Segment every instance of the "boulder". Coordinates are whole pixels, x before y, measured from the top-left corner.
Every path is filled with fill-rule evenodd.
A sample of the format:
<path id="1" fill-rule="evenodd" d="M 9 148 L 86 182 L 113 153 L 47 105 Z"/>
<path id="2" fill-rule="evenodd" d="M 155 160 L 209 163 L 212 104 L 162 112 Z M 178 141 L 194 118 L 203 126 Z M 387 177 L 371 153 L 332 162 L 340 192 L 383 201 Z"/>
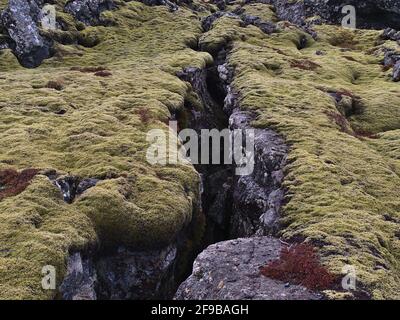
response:
<path id="1" fill-rule="evenodd" d="M 101 23 L 100 15 L 103 11 L 110 10 L 114 9 L 116 6 L 113 0 L 71 0 L 66 3 L 65 7 L 65 11 L 71 14 L 75 19 L 84 23 L 87 25 L 97 25 Z"/>
<path id="2" fill-rule="evenodd" d="M 290 285 L 280 281 L 267 278 L 260 274 L 259 268 L 266 265 L 269 262 L 278 258 L 282 247 L 281 243 L 278 239 L 267 237 L 254 237 L 256 238 L 239 239 L 218 243 L 210 246 L 198 256 L 194 264 L 191 276 L 184 282 L 180 286 L 175 296 L 175 300 L 314 300 L 321 299 L 321 295 L 317 293 L 313 292 L 302 286 L 296 285 Z"/>
<path id="3" fill-rule="evenodd" d="M 29 68 L 37 67 L 41 64 L 43 60 L 51 56 L 52 41 L 40 35 L 38 24 L 40 19 L 42 2 L 41 0 L 10 0 L 7 8 L 0 14 L 0 23 L 6 31 L 12 41 L 10 46 L 22 65 Z"/>

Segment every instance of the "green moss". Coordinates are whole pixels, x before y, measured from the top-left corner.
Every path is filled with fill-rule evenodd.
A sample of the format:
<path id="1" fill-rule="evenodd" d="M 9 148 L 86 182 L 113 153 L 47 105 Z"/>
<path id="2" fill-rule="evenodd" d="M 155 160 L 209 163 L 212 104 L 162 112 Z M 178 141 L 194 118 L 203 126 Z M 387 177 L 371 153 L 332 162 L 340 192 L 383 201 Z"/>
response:
<path id="1" fill-rule="evenodd" d="M 301 50 L 297 49 L 299 38 L 305 34 L 293 26 L 280 25 L 281 31 L 265 38 L 247 28 L 238 28 L 235 20 L 231 19 L 219 24 L 201 39 L 204 43 L 218 45 L 222 36 L 232 41 L 229 62 L 235 69 L 234 87 L 239 92 L 241 108 L 253 110 L 260 114 L 254 126 L 273 128 L 285 137 L 290 147 L 285 183 L 288 202 L 283 211 L 281 220 L 283 237 L 290 240 L 305 240 L 321 247 L 322 261 L 334 272 L 340 274 L 344 264 L 351 264 L 356 267 L 359 285 L 367 289 L 376 298 L 399 298 L 400 286 L 400 241 L 398 237 L 400 204 L 398 197 L 398 186 L 400 182 L 398 162 L 399 157 L 398 138 L 400 106 L 398 84 L 391 81 L 389 73 L 382 70 L 380 62 L 382 58 L 381 49 L 385 44 L 377 45 L 380 31 L 351 31 L 332 26 L 316 27 L 319 36 L 316 42 L 308 37 L 307 47 Z M 350 114 L 347 120 L 354 130 L 354 134 L 342 133 L 340 128 L 327 114 L 331 112 L 340 113 L 328 91 L 350 92 L 354 97 L 359 97 L 357 112 Z M 382 132 L 377 140 L 356 137 L 359 131 L 374 133 Z M 309 69 L 296 67 L 293 61 L 305 61 L 318 67 Z"/>
<path id="2" fill-rule="evenodd" d="M 59 191 L 45 176 L 38 175 L 24 192 L 17 196 L 5 199 L 0 202 L 1 221 L 0 226 L 0 299 L 34 299 L 51 298 L 55 292 L 41 290 L 42 268 L 47 265 L 53 265 L 57 271 L 57 282 L 60 283 L 65 269 L 65 255 L 68 250 L 83 250 L 96 243 L 96 235 L 93 230 L 92 222 L 81 212 L 73 209 L 63 201 Z"/>
<path id="3" fill-rule="evenodd" d="M 274 6 L 261 3 L 249 3 L 251 4 L 246 4 L 241 7 L 245 10 L 245 14 L 258 17 L 262 19 L 264 21 L 277 22 L 278 20 L 274 10 Z"/>
<path id="4" fill-rule="evenodd" d="M 139 248 L 156 248 L 167 245 L 195 218 L 199 221 L 199 178 L 193 167 L 184 165 L 157 167 L 148 164 L 145 157 L 148 145 L 146 134 L 151 128 L 163 128 L 167 133 L 168 127 L 164 122 L 175 112 L 181 110 L 190 92 L 189 86 L 174 75 L 187 66 L 203 67 L 213 61 L 209 53 L 200 53 L 191 49 L 201 32 L 200 20 L 191 11 L 183 9 L 171 14 L 166 7 L 147 7 L 138 2 L 119 2 L 119 9 L 104 13 L 105 18 L 114 22 L 109 26 L 81 28 L 66 12 L 59 15 L 68 25 L 68 31 L 57 30 L 55 38 L 62 42 L 55 45 L 56 54 L 36 69 L 23 69 L 9 50 L 1 51 L 0 67 L 2 71 L 0 78 L 0 131 L 2 138 L 0 142 L 0 169 L 10 168 L 21 169 L 34 167 L 44 170 L 53 169 L 62 174 L 103 179 L 98 185 L 85 193 L 70 205 L 63 202 L 61 194 L 46 177 L 40 176 L 20 195 L 0 201 L 0 297 L 24 299 L 53 298 L 57 292 L 41 290 L 42 267 L 49 264 L 56 267 L 58 282 L 63 281 L 68 251 L 81 250 L 96 244 L 103 248 L 123 245 Z M 100 67 L 106 67 L 112 75 L 106 78 L 95 76 L 94 72 L 79 72 L 71 67 Z M 45 87 L 50 80 L 63 84 L 61 91 Z M 144 123 L 139 115 L 142 108 L 147 110 L 149 121 Z M 58 0 L 59 11 L 63 2 Z"/>

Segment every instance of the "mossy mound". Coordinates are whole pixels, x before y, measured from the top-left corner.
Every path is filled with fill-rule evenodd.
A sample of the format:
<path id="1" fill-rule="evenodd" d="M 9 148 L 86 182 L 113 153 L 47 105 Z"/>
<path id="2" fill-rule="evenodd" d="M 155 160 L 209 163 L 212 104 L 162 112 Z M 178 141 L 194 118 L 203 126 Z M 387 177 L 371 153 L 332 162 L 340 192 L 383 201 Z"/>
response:
<path id="1" fill-rule="evenodd" d="M 42 266 L 51 265 L 56 267 L 58 284 L 63 280 L 68 252 L 96 247 L 114 247 L 122 245 L 137 248 L 158 248 L 171 243 L 192 220 L 193 215 L 198 215 L 199 177 L 193 167 L 186 165 L 159 167 L 147 164 L 146 153 L 149 144 L 146 140 L 146 133 L 153 128 L 161 128 L 168 132 L 167 122 L 173 112 L 183 108 L 185 98 L 189 91 L 188 85 L 177 78 L 175 73 L 189 66 L 203 67 L 212 60 L 210 54 L 197 52 L 191 49 L 201 31 L 199 18 L 186 8 L 172 14 L 166 7 L 148 7 L 138 2 L 117 1 L 118 9 L 102 13 L 103 18 L 110 22 L 105 26 L 85 27 L 61 10 L 65 1 L 57 1 L 59 18 L 64 20 L 65 30 L 53 31 L 56 54 L 36 69 L 23 69 L 9 49 L 2 51 L 0 58 L 0 88 L 0 130 L 2 137 L 0 144 L 0 169 L 15 169 L 38 168 L 40 172 L 25 191 L 15 196 L 3 199 L 0 203 L 0 298 L 36 299 L 53 298 L 56 292 L 41 290 Z M 63 202 L 61 193 L 45 175 L 51 170 L 63 175 L 71 175 L 82 178 L 96 178 L 102 180 L 71 204 Z"/>
<path id="2" fill-rule="evenodd" d="M 237 18 L 223 18 L 215 23 L 214 28 L 202 36 L 201 44 L 212 51 L 228 45 L 231 50 L 227 61 L 236 70 L 233 86 L 238 93 L 241 108 L 256 111 L 259 115 L 255 126 L 273 128 L 285 137 L 291 148 L 286 171 L 287 204 L 283 211 L 281 221 L 283 237 L 289 240 L 310 242 L 320 247 L 323 261 L 334 273 L 341 274 L 343 265 L 350 264 L 356 267 L 359 290 L 366 290 L 375 298 L 399 298 L 400 286 L 400 241 L 399 237 L 400 201 L 398 195 L 398 187 L 400 183 L 399 168 L 400 91 L 398 83 L 391 82 L 390 71 L 382 70 L 383 48 L 392 44 L 379 41 L 380 31 L 348 30 L 333 26 L 316 26 L 317 40 L 291 24 L 279 23 L 279 31 L 269 36 L 252 26 L 240 27 Z M 343 92 L 342 100 L 337 103 L 331 92 Z M 307 39 L 304 48 L 298 45 L 303 37 Z M 332 114 L 340 121 L 333 121 Z"/>
<path id="3" fill-rule="evenodd" d="M 228 38 L 232 48 L 228 63 L 235 68 L 234 88 L 239 92 L 241 108 L 257 111 L 259 116 L 254 126 L 274 128 L 285 137 L 291 148 L 286 171 L 287 204 L 283 210 L 282 225 L 282 236 L 290 240 L 310 242 L 320 247 L 323 261 L 334 272 L 340 274 L 344 265 L 349 264 L 356 266 L 360 289 L 366 289 L 375 298 L 399 298 L 400 286 L 400 241 L 399 237 L 400 207 L 398 188 L 400 182 L 399 167 L 400 92 L 397 84 L 391 81 L 389 72 L 383 70 L 381 65 L 382 55 L 377 53 L 386 43 L 378 45 L 379 32 L 359 30 L 353 31 L 331 26 L 316 27 L 319 36 L 316 41 L 302 31 L 288 24 L 281 24 L 280 32 L 267 36 L 251 27 L 241 28 L 235 19 L 221 19 L 202 41 L 209 47 L 225 45 Z M 342 116 L 339 107 L 328 92 L 348 91 L 359 98 L 360 107 L 352 113 Z M 351 130 L 346 133 L 327 115 L 331 113 L 340 114 Z M 371 139 L 358 135 L 359 132 L 379 133 L 379 139 Z M 299 51 L 298 45 L 300 37 L 307 37 L 307 46 Z"/>

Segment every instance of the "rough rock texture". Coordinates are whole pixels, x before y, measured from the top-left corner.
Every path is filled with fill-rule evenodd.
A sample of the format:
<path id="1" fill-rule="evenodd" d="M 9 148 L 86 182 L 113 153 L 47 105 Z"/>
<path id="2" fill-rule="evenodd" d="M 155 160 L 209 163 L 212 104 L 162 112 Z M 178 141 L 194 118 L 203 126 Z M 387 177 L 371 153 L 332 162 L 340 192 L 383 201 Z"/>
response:
<path id="1" fill-rule="evenodd" d="M 389 49 L 390 50 L 386 50 L 383 62 L 383 66 L 388 69 L 393 68 L 393 70 L 392 77 L 393 81 L 398 82 L 400 79 L 399 69 L 400 63 L 400 51 Z"/>
<path id="2" fill-rule="evenodd" d="M 77 252 L 69 256 L 68 260 L 67 271 L 66 275 L 59 289 L 61 295 L 63 300 L 96 300 L 97 298 L 96 290 L 97 280 L 97 275 L 92 259 L 88 258 L 83 258 L 81 254 Z"/>
<path id="3" fill-rule="evenodd" d="M 81 179 L 77 177 L 71 176 L 62 177 L 58 178 L 54 178 L 50 176 L 50 180 L 59 188 L 63 196 L 64 201 L 68 203 L 72 203 L 76 197 L 81 195 L 87 190 L 95 186 L 101 180 L 92 178 Z"/>
<path id="4" fill-rule="evenodd" d="M 400 60 L 398 60 L 394 66 L 393 69 L 393 76 L 392 76 L 394 81 L 396 82 L 400 81 Z"/>
<path id="5" fill-rule="evenodd" d="M 205 243 L 211 243 L 220 240 L 224 240 L 229 233 L 229 215 L 231 211 L 232 201 L 232 165 L 227 164 L 215 165 L 204 165 L 200 164 L 195 167 L 201 175 L 202 179 L 202 209 L 208 218 L 207 225 L 206 238 Z M 206 69 L 192 68 L 188 68 L 177 74 L 181 79 L 191 84 L 192 89 L 197 95 L 199 99 L 198 103 L 201 105 L 201 109 L 197 110 L 191 105 L 187 105 L 188 118 L 189 118 L 188 126 L 199 133 L 203 129 L 210 129 L 218 128 L 223 129 L 227 122 L 227 118 L 221 108 L 219 94 L 223 95 L 222 91 L 222 86 L 219 82 L 217 67 L 214 65 Z M 210 92 L 209 84 L 213 85 L 214 92 Z"/>
<path id="6" fill-rule="evenodd" d="M 251 113 L 235 110 L 230 118 L 230 130 L 241 129 L 243 130 L 250 129 L 254 130 L 255 143 L 254 162 L 254 170 L 250 175 L 236 176 L 233 190 L 233 204 L 231 220 L 230 233 L 233 238 L 260 235 L 267 235 L 278 231 L 278 224 L 279 213 L 282 206 L 285 193 L 282 186 L 284 176 L 283 169 L 286 163 L 286 158 L 288 150 L 284 140 L 274 130 L 252 128 L 250 124 L 254 117 Z"/>
<path id="7" fill-rule="evenodd" d="M 178 2 L 177 1 L 161 0 L 142 0 L 143 3 L 150 6 L 164 6 L 168 7 L 171 12 L 173 12 L 179 9 L 179 6 L 174 2 Z"/>
<path id="8" fill-rule="evenodd" d="M 282 246 L 278 239 L 266 237 L 256 237 L 247 239 L 238 239 L 219 243 L 212 245 L 200 254 L 194 263 L 192 275 L 182 284 L 175 295 L 175 299 L 180 300 L 273 300 L 312 300 L 321 299 L 320 295 L 311 292 L 307 289 L 301 286 L 284 284 L 284 282 L 273 280 L 265 277 L 260 274 L 259 267 L 263 266 L 267 263 L 279 257 L 280 250 Z"/>
<path id="9" fill-rule="evenodd" d="M 41 64 L 44 59 L 48 58 L 51 54 L 52 41 L 41 36 L 39 32 L 38 24 L 42 2 L 41 0 L 10 0 L 9 5 L 5 10 L 1 12 L 0 19 L 0 23 L 6 30 L 12 41 L 10 45 L 22 65 L 26 67 L 36 67 Z"/>
<path id="10" fill-rule="evenodd" d="M 400 31 L 398 31 L 394 29 L 390 28 L 386 28 L 383 33 L 382 36 L 383 39 L 388 40 L 392 40 L 400 42 Z"/>
<path id="11" fill-rule="evenodd" d="M 71 14 L 78 20 L 88 25 L 95 25 L 100 24 L 100 15 L 103 11 L 110 10 L 114 9 L 116 7 L 113 0 L 71 0 L 66 3 L 65 7 L 65 11 Z"/>
<path id="12" fill-rule="evenodd" d="M 342 19 L 345 15 L 341 11 L 345 5 L 352 5 L 356 8 L 357 16 L 357 28 L 372 28 L 381 29 L 385 27 L 390 26 L 396 29 L 400 29 L 400 24 L 399 20 L 400 14 L 400 3 L 395 0 L 366 0 L 362 1 L 356 0 L 296 0 L 292 1 L 282 0 L 266 0 L 261 2 L 266 3 L 270 3 L 275 5 L 278 17 L 283 20 L 287 20 L 295 24 L 300 25 L 307 24 L 307 18 L 318 17 L 314 22 L 320 23 L 324 22 L 340 24 Z M 260 2 L 251 0 L 248 3 L 256 2 Z"/>
<path id="13" fill-rule="evenodd" d="M 134 251 L 121 247 L 115 252 L 111 254 L 106 254 L 99 257 L 82 257 L 81 253 L 74 253 L 69 257 L 68 262 L 67 273 L 59 290 L 61 295 L 64 300 L 90 300 L 103 299 L 122 300 L 131 299 L 135 300 L 154 299 L 165 299 L 171 297 L 176 285 L 174 277 L 175 266 L 177 251 L 176 247 L 171 246 L 162 250 Z"/>
<path id="14" fill-rule="evenodd" d="M 154 299 L 165 299 L 171 297 L 175 288 L 174 272 L 177 255 L 177 250 L 175 246 L 171 246 L 160 250 L 134 251 L 121 247 L 115 253 L 101 257 L 96 263 L 96 267 L 99 281 L 99 298 L 116 299 L 131 299 L 135 300 Z"/>

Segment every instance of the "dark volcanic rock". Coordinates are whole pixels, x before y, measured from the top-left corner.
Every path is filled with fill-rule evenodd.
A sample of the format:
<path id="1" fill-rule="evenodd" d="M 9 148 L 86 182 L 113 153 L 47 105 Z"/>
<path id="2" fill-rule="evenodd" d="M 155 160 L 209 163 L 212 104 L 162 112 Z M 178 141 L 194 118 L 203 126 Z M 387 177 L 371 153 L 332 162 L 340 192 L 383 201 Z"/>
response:
<path id="1" fill-rule="evenodd" d="M 59 178 L 57 173 L 53 171 L 46 174 L 53 184 L 59 188 L 63 196 L 64 201 L 68 203 L 72 203 L 76 197 L 82 194 L 87 190 L 95 186 L 99 181 L 99 179 L 91 178 L 80 179 L 79 177 L 73 176 L 65 176 Z"/>
<path id="2" fill-rule="evenodd" d="M 1 14 L 0 19 L 0 23 L 7 32 L 11 40 L 12 40 L 11 47 L 22 65 L 31 68 L 36 67 L 41 64 L 42 61 L 51 56 L 51 51 L 52 41 L 41 36 L 37 25 L 40 18 L 42 1 L 40 0 L 10 0 L 9 5 Z"/>
<path id="3" fill-rule="evenodd" d="M 81 253 L 74 253 L 69 257 L 68 261 L 67 270 L 67 274 L 64 279 L 59 289 L 61 295 L 64 300 L 96 300 L 97 298 L 96 292 L 97 278 L 96 270 L 95 270 L 92 259 L 82 258 Z"/>
<path id="4" fill-rule="evenodd" d="M 212 29 L 214 22 L 220 18 L 226 16 L 226 17 L 239 18 L 239 16 L 234 13 L 221 11 L 218 11 L 202 19 L 202 27 L 204 32 L 206 32 Z"/>
<path id="5" fill-rule="evenodd" d="M 234 111 L 230 118 L 230 129 L 253 129 L 255 139 L 254 166 L 254 170 L 250 175 L 236 176 L 234 186 L 232 215 L 231 220 L 231 237 L 243 237 L 257 235 L 265 235 L 273 233 L 278 230 L 278 223 L 279 213 L 283 202 L 284 192 L 282 185 L 284 176 L 283 171 L 286 161 L 288 149 L 282 137 L 272 130 L 268 129 L 254 129 L 249 124 L 254 118 L 251 113 L 237 110 Z"/>
<path id="6" fill-rule="evenodd" d="M 59 289 L 61 296 L 64 300 L 86 300 L 107 299 L 115 300 L 126 299 L 142 300 L 147 299 L 163 299 L 170 298 L 176 288 L 174 275 L 177 253 L 177 249 L 172 245 L 166 248 L 158 250 L 136 251 L 120 247 L 116 252 L 108 254 L 103 254 L 97 258 L 92 254 L 87 258 L 78 253 L 71 254 L 68 260 L 67 273 Z"/>
<path id="7" fill-rule="evenodd" d="M 397 82 L 400 81 L 400 60 L 394 65 L 393 70 L 393 81 Z"/>
<path id="8" fill-rule="evenodd" d="M 400 45 L 400 31 L 394 30 L 396 29 L 388 28 L 386 29 L 385 29 L 382 35 L 382 38 L 386 40 L 389 40 L 398 41 Z"/>
<path id="9" fill-rule="evenodd" d="M 293 285 L 289 286 L 283 282 L 267 278 L 260 274 L 259 268 L 266 265 L 269 262 L 278 258 L 281 250 L 282 245 L 279 240 L 268 237 L 257 237 L 246 239 L 239 239 L 218 243 L 209 247 L 199 255 L 194 264 L 192 275 L 181 285 L 176 294 L 175 299 L 180 300 L 273 300 L 316 300 L 322 297 L 318 294 L 313 292 L 301 286 Z"/>
<path id="10" fill-rule="evenodd" d="M 356 8 L 357 28 L 363 28 L 382 29 L 389 27 L 396 29 L 400 29 L 400 2 L 396 0 L 365 0 L 361 1 L 357 0 L 298 0 L 294 1 L 280 0 L 248 0 L 248 2 L 258 2 L 269 3 L 275 5 L 277 16 L 282 20 L 286 20 L 298 25 L 306 25 L 306 18 L 318 16 L 320 17 L 319 23 L 326 23 L 341 24 L 342 19 L 346 14 L 342 14 L 342 8 L 347 5 L 352 5 Z"/>
<path id="11" fill-rule="evenodd" d="M 129 299 L 133 300 L 156 299 L 164 299 L 172 297 L 175 284 L 174 272 L 177 255 L 177 251 L 176 247 L 172 245 L 164 249 L 143 251 L 133 251 L 122 247 L 114 254 L 101 257 L 96 264 L 99 281 L 99 297 L 110 299 Z"/>
<path id="12" fill-rule="evenodd" d="M 388 69 L 393 68 L 393 73 L 392 75 L 393 81 L 397 82 L 400 81 L 400 53 L 396 51 L 392 50 L 387 50 L 389 51 L 386 51 L 383 63 L 384 67 Z"/>
<path id="13" fill-rule="evenodd" d="M 112 0 L 72 0 L 67 2 L 65 6 L 65 11 L 76 17 L 74 18 L 88 25 L 96 25 L 100 23 L 100 16 L 103 11 L 110 10 L 114 9 L 116 6 Z"/>
<path id="14" fill-rule="evenodd" d="M 255 16 L 243 14 L 240 15 L 240 16 L 243 22 L 244 26 L 253 25 L 259 28 L 265 33 L 270 34 L 276 31 L 277 29 L 276 25 L 272 22 L 264 21 L 260 18 Z"/>
<path id="15" fill-rule="evenodd" d="M 166 6 L 172 12 L 177 11 L 179 8 L 178 4 L 185 3 L 183 2 L 190 3 L 192 2 L 188 0 L 186 1 L 178 1 L 160 0 L 140 0 L 145 4 L 151 6 Z"/>

